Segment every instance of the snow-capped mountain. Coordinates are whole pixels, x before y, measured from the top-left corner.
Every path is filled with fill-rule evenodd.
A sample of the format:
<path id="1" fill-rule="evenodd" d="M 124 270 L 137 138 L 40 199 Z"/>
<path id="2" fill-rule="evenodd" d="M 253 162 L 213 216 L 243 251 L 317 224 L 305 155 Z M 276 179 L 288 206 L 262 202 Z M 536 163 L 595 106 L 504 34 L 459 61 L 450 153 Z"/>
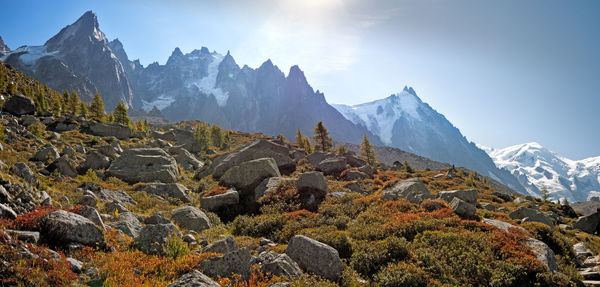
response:
<path id="1" fill-rule="evenodd" d="M 1 59 L 18 69 L 30 75 L 54 89 L 61 91 L 77 91 L 82 99 L 90 101 L 94 94 L 98 92 L 102 95 L 107 110 L 112 110 L 120 100 L 128 106 L 132 105 L 133 94 L 129 83 L 122 65 L 110 48 L 104 33 L 100 30 L 96 15 L 92 12 L 88 11 L 72 24 L 64 28 L 57 34 L 50 39 L 42 46 L 23 46 L 7 53 Z"/>
<path id="2" fill-rule="evenodd" d="M 0 57 L 3 56 L 10 51 L 9 47 L 5 44 L 1 36 L 0 37 Z"/>
<path id="3" fill-rule="evenodd" d="M 518 192 L 524 193 L 526 189 L 506 170 L 498 169 L 490 157 L 473 143 L 468 141 L 457 128 L 452 125 L 446 118 L 421 100 L 412 88 L 405 87 L 403 91 L 383 99 L 352 106 L 346 105 L 334 105 L 347 119 L 358 125 L 366 128 L 379 137 L 384 144 L 389 146 L 394 147 L 441 162 L 449 163 L 475 170 L 482 175 L 487 176 L 503 183 Z"/>
<path id="4" fill-rule="evenodd" d="M 565 198 L 571 202 L 578 202 L 587 201 L 594 197 L 600 197 L 600 157 L 596 157 L 580 160 L 571 160 L 561 156 L 551 151 L 537 143 L 528 143 L 500 149 L 485 148 L 499 168 L 504 168 L 510 171 L 521 183 L 524 186 L 531 191 L 536 192 L 545 187 L 551 193 L 551 197 L 555 200 Z"/>

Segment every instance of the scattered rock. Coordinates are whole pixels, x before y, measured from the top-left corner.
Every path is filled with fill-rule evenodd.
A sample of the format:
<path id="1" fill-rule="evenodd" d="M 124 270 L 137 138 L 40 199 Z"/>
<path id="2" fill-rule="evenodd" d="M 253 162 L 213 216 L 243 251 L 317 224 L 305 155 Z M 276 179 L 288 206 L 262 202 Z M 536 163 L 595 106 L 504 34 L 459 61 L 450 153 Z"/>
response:
<path id="1" fill-rule="evenodd" d="M 9 234 L 16 239 L 20 240 L 20 241 L 32 243 L 37 244 L 39 241 L 40 237 L 40 233 L 35 231 L 31 231 L 11 230 L 6 230 L 8 234 Z"/>
<path id="2" fill-rule="evenodd" d="M 222 277 L 232 277 L 233 274 L 240 274 L 245 279 L 249 279 L 251 263 L 252 256 L 248 250 L 244 248 L 224 254 L 221 256 L 211 258 L 200 262 L 199 266 L 208 276 L 213 277 L 221 276 Z"/>
<path id="3" fill-rule="evenodd" d="M 172 222 L 168 219 L 157 212 L 156 212 L 151 215 L 152 216 L 147 217 L 144 221 L 145 224 L 171 224 Z"/>
<path id="4" fill-rule="evenodd" d="M 138 237 L 143 227 L 134 213 L 128 212 L 123 213 L 119 213 L 118 220 L 115 222 L 110 224 L 112 227 L 123 232 L 124 233 L 134 238 Z"/>
<path id="5" fill-rule="evenodd" d="M 200 199 L 201 207 L 206 210 L 213 211 L 223 207 L 239 204 L 240 201 L 239 197 L 239 193 L 233 189 L 228 189 L 225 193 L 212 196 L 203 197 Z"/>
<path id="6" fill-rule="evenodd" d="M 5 102 L 3 106 L 3 110 L 7 112 L 16 116 L 19 116 L 27 114 L 33 114 L 35 110 L 35 104 L 32 99 L 27 97 L 20 94 L 14 94 Z"/>
<path id="7" fill-rule="evenodd" d="M 83 206 L 78 214 L 90 220 L 91 221 L 103 230 L 105 230 L 105 226 L 102 219 L 100 215 L 95 208 L 88 206 Z"/>
<path id="8" fill-rule="evenodd" d="M 239 249 L 238 246 L 233 237 L 229 236 L 225 237 L 225 238 L 212 243 L 207 246 L 203 248 L 202 252 L 210 252 L 226 254 L 230 252 L 232 252 Z"/>
<path id="9" fill-rule="evenodd" d="M 266 178 L 280 176 L 280 174 L 275 161 L 273 158 L 262 158 L 245 162 L 231 168 L 224 173 L 220 180 L 223 185 L 231 187 L 234 187 L 242 193 L 252 193 L 257 186 Z"/>
<path id="10" fill-rule="evenodd" d="M 339 278 L 343 270 L 343 265 L 339 257 L 338 251 L 328 245 L 302 235 L 296 235 L 291 238 L 285 251 L 286 254 L 296 262 L 297 262 L 300 267 L 308 272 L 316 274 L 333 281 L 337 281 Z"/>
<path id="11" fill-rule="evenodd" d="M 270 192 L 278 191 L 277 190 L 277 188 L 282 184 L 290 183 L 290 184 L 295 182 L 295 180 L 293 179 L 281 177 L 271 177 L 265 179 L 255 188 L 254 195 L 254 201 L 258 201 L 262 196 Z"/>
<path id="12" fill-rule="evenodd" d="M 220 285 L 207 276 L 198 271 L 195 270 L 182 276 L 176 281 L 168 285 L 167 287 L 220 287 Z"/>
<path id="13" fill-rule="evenodd" d="M 586 259 L 589 257 L 594 255 L 592 251 L 582 242 L 581 242 L 574 244 L 572 248 L 576 260 L 579 266 L 582 266 Z"/>
<path id="14" fill-rule="evenodd" d="M 333 157 L 331 158 L 327 158 L 319 163 L 317 166 L 317 170 L 322 171 L 324 174 L 329 175 L 338 175 L 347 168 L 347 165 L 345 159 L 340 157 Z"/>
<path id="15" fill-rule="evenodd" d="M 189 193 L 189 189 L 183 185 L 178 183 L 153 183 L 145 185 L 141 188 L 149 194 L 152 194 L 167 198 L 169 197 L 178 199 L 185 203 L 190 202 Z"/>
<path id="16" fill-rule="evenodd" d="M 34 155 L 33 160 L 39 161 L 46 162 L 57 159 L 60 157 L 58 150 L 51 144 L 47 144 Z"/>
<path id="17" fill-rule="evenodd" d="M 31 185 L 33 186 L 37 186 L 38 182 L 37 178 L 33 172 L 25 163 L 22 162 L 18 162 L 13 165 L 12 170 L 13 173 L 22 178 Z"/>
<path id="18" fill-rule="evenodd" d="M 96 151 L 92 151 L 86 156 L 86 160 L 80 165 L 79 171 L 80 173 L 84 173 L 89 169 L 96 170 L 107 169 L 110 165 L 110 158 Z"/>
<path id="19" fill-rule="evenodd" d="M 454 197 L 451 202 L 450 205 L 452 210 L 458 215 L 463 218 L 469 219 L 476 218 L 476 209 L 474 205 L 467 202 L 457 197 Z"/>
<path id="20" fill-rule="evenodd" d="M 312 211 L 316 211 L 318 209 L 318 205 L 324 200 L 327 194 L 328 189 L 327 182 L 324 176 L 321 172 L 315 171 L 300 174 L 297 183 L 297 189 L 299 193 L 300 197 L 300 201 L 302 205 L 302 208 Z"/>
<path id="21" fill-rule="evenodd" d="M 579 217 L 575 223 L 573 223 L 573 228 L 575 229 L 579 229 L 583 231 L 591 234 L 595 234 L 597 232 L 599 223 L 600 223 L 600 212 L 597 212 L 592 214 L 584 216 Z"/>
<path id="22" fill-rule="evenodd" d="M 549 272 L 554 273 L 558 268 L 558 264 L 557 264 L 554 252 L 550 249 L 548 245 L 541 241 L 533 238 L 529 238 L 525 243 L 530 247 L 536 256 L 536 258 L 548 268 Z"/>
<path id="23" fill-rule="evenodd" d="M 17 214 L 8 206 L 4 204 L 0 204 L 0 219 L 15 219 L 17 218 Z"/>
<path id="24" fill-rule="evenodd" d="M 80 215 L 62 210 L 58 210 L 46 215 L 42 220 L 42 226 L 41 230 L 42 238 L 47 242 L 53 245 L 60 245 L 72 243 L 80 243 L 86 245 L 104 245 L 104 236 L 101 230 L 90 220 Z"/>
<path id="25" fill-rule="evenodd" d="M 61 156 L 49 165 L 46 169 L 51 172 L 56 171 L 57 171 L 62 175 L 68 176 L 71 177 L 76 177 L 77 175 L 76 169 L 73 166 L 73 165 L 68 158 L 68 156 Z"/>
<path id="26" fill-rule="evenodd" d="M 82 271 L 83 266 L 83 262 L 80 261 L 71 257 L 67 257 L 66 260 L 70 265 L 70 269 L 75 273 L 81 273 Z"/>
<path id="27" fill-rule="evenodd" d="M 132 134 L 131 130 L 128 126 L 120 124 L 114 123 L 110 123 L 90 122 L 88 130 L 90 134 L 103 137 L 112 136 L 122 140 L 125 140 L 130 138 Z"/>
<path id="28" fill-rule="evenodd" d="M 129 183 L 146 182 L 152 182 L 156 181 L 166 183 L 176 182 L 179 175 L 179 171 L 175 159 L 159 148 L 134 148 L 126 151 L 117 159 L 112 163 L 106 172 L 107 175 L 116 177 Z"/>
<path id="29" fill-rule="evenodd" d="M 510 213 L 509 212 L 509 217 L 513 219 L 520 219 L 524 222 L 539 222 L 547 225 L 553 229 L 553 221 L 541 212 L 535 209 L 524 207 L 520 207 Z"/>
<path id="30" fill-rule="evenodd" d="M 138 249 L 147 254 L 153 254 L 162 255 L 164 254 L 163 247 L 166 243 L 169 236 L 173 234 L 180 235 L 180 234 L 175 225 L 171 223 L 172 224 L 151 224 L 144 226 L 137 237 L 135 237 L 135 245 Z"/>
<path id="31" fill-rule="evenodd" d="M 419 179 L 415 178 L 411 178 L 406 180 L 400 181 L 394 184 L 392 187 L 384 189 L 382 199 L 387 200 L 397 200 L 403 198 L 412 203 L 420 203 L 426 199 L 432 198 L 430 192 L 425 185 Z"/>
<path id="32" fill-rule="evenodd" d="M 206 214 L 197 208 L 192 206 L 185 206 L 173 210 L 171 214 L 173 222 L 179 226 L 187 229 L 196 231 L 198 232 L 212 227 L 212 224 Z"/>
<path id="33" fill-rule="evenodd" d="M 204 163 L 200 161 L 188 151 L 182 147 L 172 147 L 167 150 L 176 160 L 179 165 L 185 170 L 198 170 L 204 166 Z"/>
<path id="34" fill-rule="evenodd" d="M 468 203 L 473 204 L 477 204 L 478 192 L 476 189 L 470 189 L 468 190 L 458 190 L 444 191 L 440 191 L 438 194 L 438 198 L 439 198 L 446 201 L 447 202 L 451 202 L 453 198 L 457 197 Z"/>
<path id="35" fill-rule="evenodd" d="M 356 170 L 348 170 L 343 176 L 345 181 L 361 180 L 369 178 L 370 176 L 360 171 Z"/>
<path id="36" fill-rule="evenodd" d="M 292 277 L 301 275 L 303 273 L 297 263 L 293 260 L 286 254 L 278 254 L 272 251 L 267 252 L 262 252 L 258 257 L 259 262 L 260 260 L 259 269 L 263 272 L 272 274 L 278 276 L 283 276 Z"/>

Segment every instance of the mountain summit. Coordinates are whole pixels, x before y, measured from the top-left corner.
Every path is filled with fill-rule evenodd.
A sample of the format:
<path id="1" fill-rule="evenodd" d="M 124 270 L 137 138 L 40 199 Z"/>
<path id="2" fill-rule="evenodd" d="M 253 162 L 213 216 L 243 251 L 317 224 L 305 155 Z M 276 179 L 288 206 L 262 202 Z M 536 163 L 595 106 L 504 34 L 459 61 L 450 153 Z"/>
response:
<path id="1" fill-rule="evenodd" d="M 490 148 L 486 149 L 499 168 L 504 168 L 508 170 L 532 193 L 539 193 L 539 189 L 546 188 L 550 193 L 553 200 L 565 198 L 571 202 L 581 202 L 590 200 L 593 197 L 600 197 L 600 157 L 596 157 L 580 160 L 572 160 L 561 156 L 549 150 L 538 143 L 533 142 L 513 146 L 498 150 Z"/>
<path id="2" fill-rule="evenodd" d="M 466 167 L 475 170 L 481 174 L 492 178 L 505 184 L 516 191 L 524 193 L 526 191 L 513 176 L 505 170 L 498 169 L 490 157 L 473 143 L 468 141 L 457 128 L 452 125 L 445 117 L 419 98 L 413 88 L 405 87 L 402 92 L 395 94 L 383 99 L 357 105 L 334 105 L 347 119 L 358 125 L 366 128 L 374 134 L 378 136 L 385 145 L 402 149 L 440 162 L 444 162 Z"/>

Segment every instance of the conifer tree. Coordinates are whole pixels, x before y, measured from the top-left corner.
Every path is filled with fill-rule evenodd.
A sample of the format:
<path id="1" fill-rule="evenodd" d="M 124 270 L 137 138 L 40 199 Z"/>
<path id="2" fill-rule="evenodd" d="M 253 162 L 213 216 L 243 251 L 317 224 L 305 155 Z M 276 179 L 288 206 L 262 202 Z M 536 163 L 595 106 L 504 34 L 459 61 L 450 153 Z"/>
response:
<path id="1" fill-rule="evenodd" d="M 112 112 L 110 113 L 106 116 L 106 122 L 111 123 L 115 122 L 114 121 L 114 117 Z"/>
<path id="2" fill-rule="evenodd" d="M 222 143 L 220 147 L 222 150 L 227 149 L 231 143 L 231 136 L 229 131 L 227 131 L 223 137 L 223 139 Z"/>
<path id="3" fill-rule="evenodd" d="M 99 93 L 95 94 L 90 106 L 90 113 L 91 119 L 96 120 L 94 121 L 102 122 L 104 121 L 106 116 L 104 108 L 104 104 L 102 99 Z"/>
<path id="4" fill-rule="evenodd" d="M 128 111 L 127 108 L 124 103 L 120 101 L 115 108 L 112 113 L 113 118 L 113 122 L 125 125 L 130 125 L 131 121 L 128 115 Z"/>
<path id="5" fill-rule="evenodd" d="M 295 138 L 296 143 L 298 146 L 298 147 L 302 148 L 303 141 L 304 137 L 300 129 L 298 127 L 297 130 Z"/>
<path id="6" fill-rule="evenodd" d="M 219 125 L 214 125 L 210 127 L 210 132 L 211 142 L 213 146 L 219 147 L 222 145 L 223 141 L 223 136 L 222 131 Z"/>
<path id="7" fill-rule="evenodd" d="M 54 115 L 55 116 L 60 116 L 62 111 L 62 106 L 61 101 L 54 101 L 52 107 L 52 111 Z"/>
<path id="8" fill-rule="evenodd" d="M 284 135 L 280 133 L 277 137 L 277 140 L 284 142 L 288 140 L 287 139 Z"/>
<path id="9" fill-rule="evenodd" d="M 47 110 L 47 106 L 42 92 L 40 91 L 37 92 L 35 99 L 36 107 L 36 111 L 39 113 L 43 112 Z"/>
<path id="10" fill-rule="evenodd" d="M 339 144 L 337 148 L 336 149 L 336 154 L 341 155 L 345 154 L 347 152 L 347 148 L 342 144 Z"/>
<path id="11" fill-rule="evenodd" d="M 80 101 L 79 114 L 82 117 L 86 118 L 88 115 L 88 109 L 87 105 L 84 101 Z"/>
<path id="12" fill-rule="evenodd" d="M 69 110 L 72 115 L 76 115 L 79 114 L 80 103 L 80 99 L 76 91 L 73 91 L 71 94 L 69 104 Z"/>
<path id="13" fill-rule="evenodd" d="M 322 121 L 319 121 L 316 126 L 314 130 L 314 134 L 313 138 L 315 145 L 315 150 L 319 150 L 324 152 L 328 152 L 333 146 L 333 142 L 331 138 L 328 131 L 323 124 Z"/>
<path id="14" fill-rule="evenodd" d="M 312 153 L 314 152 L 314 148 L 312 145 L 308 136 L 304 136 L 303 140 L 302 141 L 302 147 L 307 155 Z"/>
<path id="15" fill-rule="evenodd" d="M 210 142 L 210 135 L 209 128 L 205 125 L 201 125 L 196 128 L 196 130 L 194 136 L 196 140 L 199 145 L 200 149 L 202 152 L 206 152 L 209 150 Z"/>
<path id="16" fill-rule="evenodd" d="M 364 134 L 360 147 L 361 155 L 362 159 L 366 161 L 368 165 L 375 166 L 376 164 L 376 153 L 366 134 Z"/>
<path id="17" fill-rule="evenodd" d="M 72 106 L 70 104 L 71 98 L 70 93 L 67 91 L 66 90 L 63 94 L 62 102 L 63 112 L 65 114 L 69 114 L 72 112 L 68 109 Z"/>

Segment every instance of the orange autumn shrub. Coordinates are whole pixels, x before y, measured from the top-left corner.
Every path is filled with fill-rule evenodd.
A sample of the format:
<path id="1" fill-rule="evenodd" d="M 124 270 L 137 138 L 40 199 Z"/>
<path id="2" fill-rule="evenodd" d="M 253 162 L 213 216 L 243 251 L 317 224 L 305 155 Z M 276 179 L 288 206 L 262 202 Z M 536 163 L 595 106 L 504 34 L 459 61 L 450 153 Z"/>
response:
<path id="1" fill-rule="evenodd" d="M 202 197 L 206 197 L 213 196 L 225 193 L 227 190 L 227 188 L 220 186 L 217 185 L 217 186 L 212 187 L 209 191 L 203 194 Z"/>

